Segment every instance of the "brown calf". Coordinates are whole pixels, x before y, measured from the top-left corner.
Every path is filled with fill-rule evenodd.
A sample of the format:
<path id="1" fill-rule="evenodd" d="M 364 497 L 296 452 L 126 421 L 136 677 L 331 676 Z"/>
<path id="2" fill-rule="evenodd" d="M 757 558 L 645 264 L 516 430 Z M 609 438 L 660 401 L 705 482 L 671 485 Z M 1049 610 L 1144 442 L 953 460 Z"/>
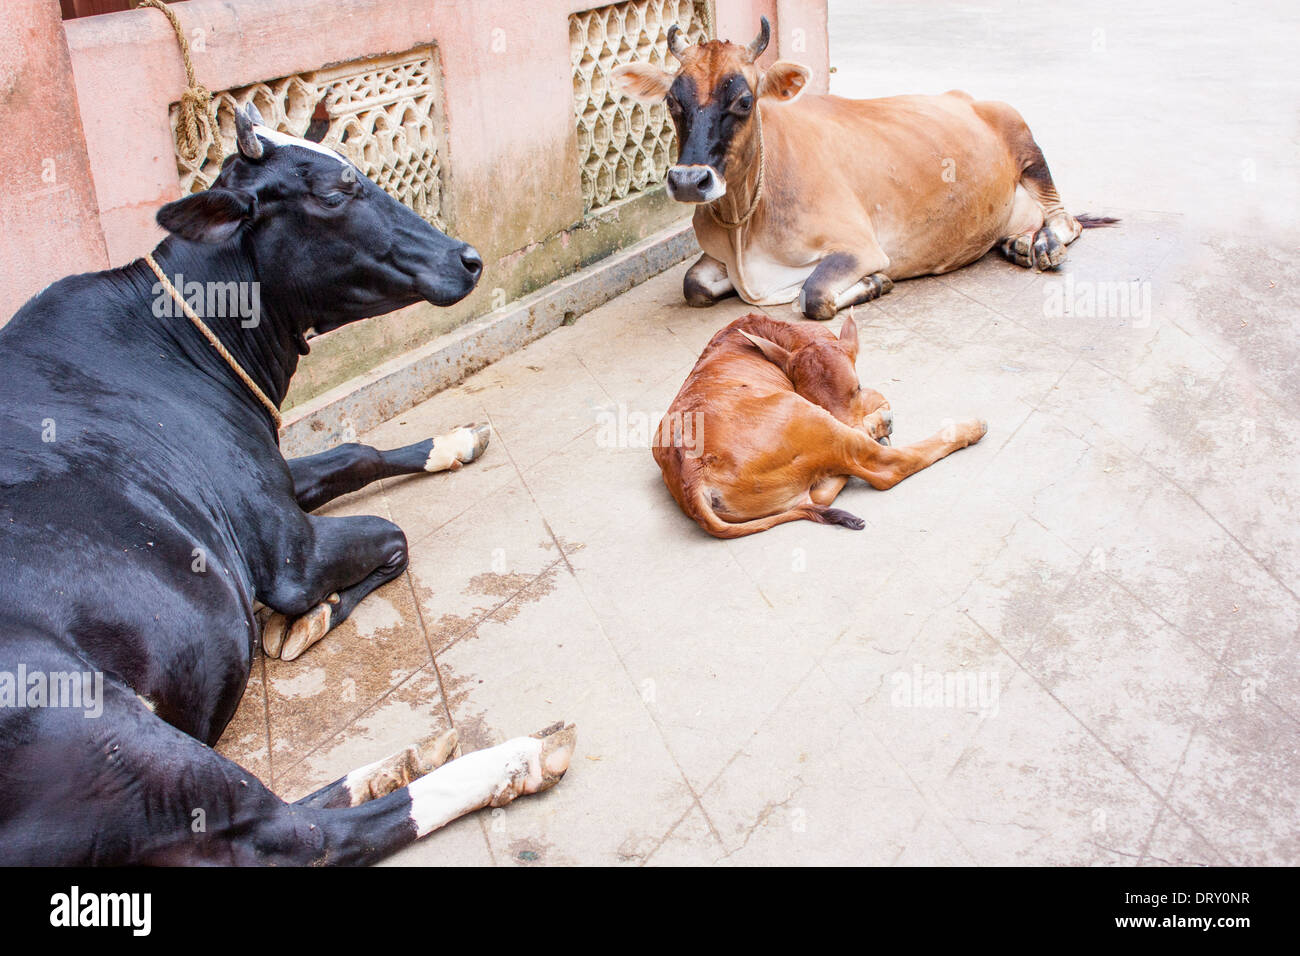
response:
<path id="1" fill-rule="evenodd" d="M 839 337 L 823 327 L 787 323 L 753 313 L 735 321 L 712 337 L 660 425 L 652 451 L 674 500 L 705 530 L 718 538 L 736 538 L 799 519 L 862 529 L 862 520 L 830 505 L 852 475 L 882 490 L 983 437 L 988 425 L 980 420 L 965 421 L 921 442 L 896 449 L 881 443 L 892 431 L 892 411 L 881 393 L 860 386 L 855 367 L 859 337 L 852 316 L 846 318 Z"/>

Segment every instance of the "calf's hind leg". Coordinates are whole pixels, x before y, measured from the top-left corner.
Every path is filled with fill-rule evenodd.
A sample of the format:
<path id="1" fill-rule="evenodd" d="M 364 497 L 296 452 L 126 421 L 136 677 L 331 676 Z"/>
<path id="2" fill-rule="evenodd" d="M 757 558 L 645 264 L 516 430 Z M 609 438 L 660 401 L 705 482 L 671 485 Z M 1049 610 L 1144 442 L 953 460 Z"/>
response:
<path id="1" fill-rule="evenodd" d="M 911 475 L 926 468 L 955 451 L 978 442 L 987 432 L 987 423 L 981 420 L 971 420 L 949 426 L 930 438 L 906 446 L 896 447 L 882 445 L 856 430 L 846 429 L 850 434 L 847 443 L 850 473 L 862 478 L 878 490 L 887 490 Z"/>

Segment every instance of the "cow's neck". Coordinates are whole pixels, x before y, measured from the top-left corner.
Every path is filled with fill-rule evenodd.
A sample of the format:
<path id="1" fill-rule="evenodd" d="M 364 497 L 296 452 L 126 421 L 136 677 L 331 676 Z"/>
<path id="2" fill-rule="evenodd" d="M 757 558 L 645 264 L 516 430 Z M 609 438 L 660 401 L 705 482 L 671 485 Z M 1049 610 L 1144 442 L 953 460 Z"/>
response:
<path id="1" fill-rule="evenodd" d="M 292 310 L 261 287 L 253 259 L 238 242 L 211 246 L 168 239 L 164 240 L 152 253 L 155 262 L 250 378 L 277 406 L 283 401 L 300 356 L 308 350 L 300 329 L 306 326 Z M 187 357 L 213 374 L 234 379 L 254 407 L 262 409 L 260 402 L 173 301 L 156 307 L 160 296 L 169 297 L 148 265 L 139 261 L 140 279 L 148 284 L 155 317 L 162 308 L 164 317 L 152 321 L 165 323 L 164 332 L 181 344 Z"/>

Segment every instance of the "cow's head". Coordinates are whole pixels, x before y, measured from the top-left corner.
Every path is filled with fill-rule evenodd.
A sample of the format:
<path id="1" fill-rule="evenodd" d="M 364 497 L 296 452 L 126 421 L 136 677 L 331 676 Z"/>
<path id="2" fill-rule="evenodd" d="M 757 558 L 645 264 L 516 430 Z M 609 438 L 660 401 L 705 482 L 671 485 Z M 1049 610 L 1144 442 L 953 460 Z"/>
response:
<path id="1" fill-rule="evenodd" d="M 667 191 L 673 199 L 688 203 L 712 202 L 726 194 L 727 178 L 755 150 L 758 103 L 764 99 L 792 102 L 804 89 L 811 74 L 805 66 L 781 61 L 762 71 L 755 62 L 770 42 L 770 23 L 763 16 L 759 35 L 747 47 L 716 40 L 688 47 L 674 24 L 668 31 L 669 49 L 682 65 L 675 74 L 648 63 L 625 64 L 615 69 L 611 77 L 624 94 L 648 103 L 665 99 L 676 129 L 679 146 L 678 162 L 667 173 Z"/>
<path id="2" fill-rule="evenodd" d="M 426 300 L 442 307 L 460 300 L 473 290 L 482 272 L 482 259 L 472 246 L 446 236 L 363 175 L 350 161 L 329 148 L 267 128 L 254 106 L 236 112 L 237 153 L 226 158 L 221 173 L 210 188 L 166 205 L 157 214 L 158 223 L 173 235 L 193 243 L 235 245 L 252 259 L 265 294 L 292 301 L 292 311 L 320 332 Z"/>

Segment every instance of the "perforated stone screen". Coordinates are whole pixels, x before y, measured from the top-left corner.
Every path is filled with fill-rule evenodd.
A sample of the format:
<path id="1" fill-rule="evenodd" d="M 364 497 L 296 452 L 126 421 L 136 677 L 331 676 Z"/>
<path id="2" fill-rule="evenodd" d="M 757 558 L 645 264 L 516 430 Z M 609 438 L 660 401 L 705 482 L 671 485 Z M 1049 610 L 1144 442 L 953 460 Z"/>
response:
<path id="1" fill-rule="evenodd" d="M 366 176 L 432 223 L 442 228 L 442 158 L 445 128 L 440 67 L 436 48 L 425 47 L 400 54 L 356 61 L 329 68 L 261 82 L 213 94 L 221 136 L 210 139 L 196 161 L 188 162 L 177 152 L 177 164 L 182 190 L 186 195 L 207 188 L 220 172 L 222 159 L 235 149 L 234 108 L 252 101 L 270 127 L 300 137 L 323 113 L 329 127 L 320 141 L 351 159 Z M 169 116 L 174 138 L 177 131 L 178 107 L 173 103 Z"/>
<path id="2" fill-rule="evenodd" d="M 642 192 L 662 182 L 676 150 L 674 129 L 664 104 L 648 105 L 625 99 L 611 86 L 609 75 L 617 64 L 646 61 L 674 71 L 678 64 L 668 54 L 667 31 L 675 22 L 691 44 L 711 36 L 709 8 L 706 0 L 633 0 L 572 14 L 569 19 L 576 123 L 584 209 L 589 212 Z"/>

